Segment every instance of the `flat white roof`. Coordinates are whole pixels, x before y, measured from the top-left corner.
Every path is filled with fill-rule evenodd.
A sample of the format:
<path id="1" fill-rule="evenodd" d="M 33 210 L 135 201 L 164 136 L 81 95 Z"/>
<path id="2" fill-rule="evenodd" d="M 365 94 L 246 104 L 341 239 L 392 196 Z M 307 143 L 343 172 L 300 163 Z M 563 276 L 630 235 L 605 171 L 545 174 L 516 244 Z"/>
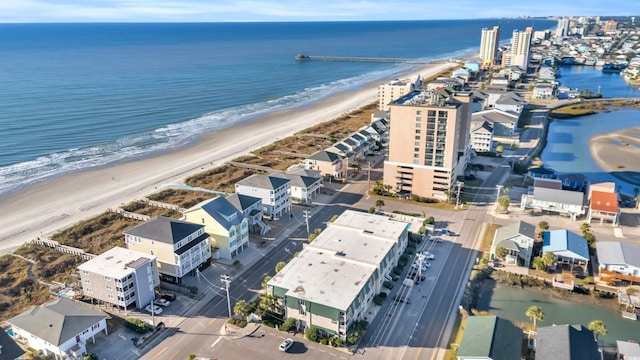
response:
<path id="1" fill-rule="evenodd" d="M 385 216 L 347 210 L 324 230 L 313 242 L 308 245 L 279 272 L 269 281 L 269 285 L 287 289 L 286 295 L 320 304 L 345 311 L 351 304 L 378 267 L 383 259 L 391 250 L 402 234 L 411 224 L 390 219 Z"/>
<path id="2" fill-rule="evenodd" d="M 309 247 L 301 251 L 298 256 L 293 258 L 288 264 L 269 281 L 270 285 L 288 289 L 286 295 L 331 307 L 340 310 L 346 311 L 376 269 L 376 267 L 348 259 L 344 256 L 336 255 L 335 251 L 319 250 Z"/>
<path id="3" fill-rule="evenodd" d="M 128 249 L 119 247 L 115 247 L 78 266 L 78 270 L 84 270 L 88 272 L 120 279 L 128 275 L 134 271 L 134 268 L 140 265 L 144 262 L 157 259 L 155 256 Z M 126 265 L 131 264 L 130 267 Z M 142 259 L 144 261 L 138 261 Z"/>
<path id="4" fill-rule="evenodd" d="M 364 230 L 348 228 L 343 228 L 339 223 L 338 225 L 328 224 L 328 227 L 307 247 L 323 250 L 338 252 L 343 256 L 352 260 L 370 264 L 378 268 L 378 266 L 397 241 L 390 238 L 377 236 Z"/>
<path id="5" fill-rule="evenodd" d="M 355 229 L 361 229 L 366 230 L 377 236 L 385 237 L 396 240 L 399 238 L 403 231 L 409 227 L 410 223 L 390 219 L 389 217 L 382 215 L 378 215 L 355 211 L 353 210 L 346 210 L 331 224 L 338 224 Z"/>

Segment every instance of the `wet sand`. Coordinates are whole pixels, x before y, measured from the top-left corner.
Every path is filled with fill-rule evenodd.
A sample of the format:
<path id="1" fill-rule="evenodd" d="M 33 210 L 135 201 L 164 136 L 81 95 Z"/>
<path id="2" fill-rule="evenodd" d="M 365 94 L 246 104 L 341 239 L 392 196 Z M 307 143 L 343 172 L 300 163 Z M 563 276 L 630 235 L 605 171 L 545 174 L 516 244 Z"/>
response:
<path id="1" fill-rule="evenodd" d="M 602 169 L 623 181 L 640 186 L 640 126 L 617 131 L 596 135 L 589 140 L 591 155 Z"/>

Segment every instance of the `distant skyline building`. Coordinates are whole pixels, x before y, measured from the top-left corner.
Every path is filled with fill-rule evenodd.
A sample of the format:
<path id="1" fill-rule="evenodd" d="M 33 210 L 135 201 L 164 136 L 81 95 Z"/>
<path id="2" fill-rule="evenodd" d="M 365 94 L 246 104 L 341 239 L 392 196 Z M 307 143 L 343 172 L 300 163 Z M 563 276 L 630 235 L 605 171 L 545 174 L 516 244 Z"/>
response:
<path id="1" fill-rule="evenodd" d="M 607 21 L 606 22 L 604 28 L 605 33 L 616 32 L 617 30 L 618 22 L 612 19 Z"/>
<path id="2" fill-rule="evenodd" d="M 447 193 L 455 186 L 458 176 L 463 174 L 470 154 L 470 137 L 471 97 L 469 93 L 455 93 L 450 90 L 444 89 L 410 93 L 390 104 L 390 120 L 392 124 L 389 135 L 389 155 L 384 164 L 384 184 L 391 186 L 392 191 L 403 197 L 419 196 L 428 198 L 447 199 Z"/>
<path id="3" fill-rule="evenodd" d="M 499 46 L 499 26 L 495 26 L 491 29 L 485 28 L 482 29 L 480 49 L 480 56 L 483 67 L 489 67 L 495 64 L 498 50 Z"/>
<path id="4" fill-rule="evenodd" d="M 523 32 L 516 29 L 513 32 L 510 49 L 506 54 L 503 54 L 502 65 L 503 67 L 514 66 L 518 66 L 526 72 L 528 65 L 530 53 L 530 48 L 533 31 L 533 27 L 527 27 Z"/>
<path id="5" fill-rule="evenodd" d="M 378 86 L 378 92 L 379 110 L 388 112 L 390 103 L 405 95 L 414 91 L 422 91 L 424 86 L 424 82 L 420 74 L 414 82 L 409 79 L 397 79 L 382 85 Z"/>
<path id="6" fill-rule="evenodd" d="M 558 20 L 558 24 L 556 30 L 555 37 L 557 38 L 561 38 L 565 37 L 569 35 L 570 27 L 570 19 L 564 18 Z"/>

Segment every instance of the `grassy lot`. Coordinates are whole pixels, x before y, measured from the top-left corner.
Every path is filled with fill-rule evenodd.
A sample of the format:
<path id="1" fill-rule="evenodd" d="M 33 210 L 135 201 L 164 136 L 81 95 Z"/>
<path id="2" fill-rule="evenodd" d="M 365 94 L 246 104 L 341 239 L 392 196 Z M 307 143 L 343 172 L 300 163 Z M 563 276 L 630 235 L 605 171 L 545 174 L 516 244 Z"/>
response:
<path id="1" fill-rule="evenodd" d="M 87 252 L 98 255 L 116 246 L 125 247 L 124 236 L 123 231 L 141 223 L 140 221 L 123 217 L 117 214 L 109 212 L 105 212 L 98 216 L 78 223 L 69 228 L 65 229 L 54 234 L 51 239 L 57 241 L 61 244 L 82 249 Z"/>
<path id="2" fill-rule="evenodd" d="M 4 255 L 0 257 L 0 287 L 2 290 L 0 293 L 0 320 L 6 320 L 21 313 L 34 305 L 46 302 L 50 297 L 48 287 L 37 282 L 30 278 L 29 271 L 31 264 L 25 260 L 11 255 Z"/>
<path id="3" fill-rule="evenodd" d="M 33 274 L 39 279 L 48 283 L 55 281 L 67 284 L 70 280 L 70 275 L 75 273 L 77 266 L 84 262 L 80 257 L 70 254 L 62 253 L 45 246 L 33 244 L 25 244 L 17 249 L 15 253 L 36 262 L 33 268 Z"/>
<path id="4" fill-rule="evenodd" d="M 461 342 L 465 327 L 466 323 L 466 319 L 458 311 L 452 332 L 445 353 L 444 360 L 457 360 L 457 350 Z"/>
<path id="5" fill-rule="evenodd" d="M 149 216 L 153 217 L 156 216 L 163 216 L 178 219 L 182 217 L 182 213 L 171 209 L 161 208 L 143 203 L 138 201 L 134 201 L 120 208 L 124 209 L 126 211 Z"/>
<path id="6" fill-rule="evenodd" d="M 176 205 L 187 209 L 201 202 L 218 196 L 218 195 L 206 192 L 176 189 L 167 189 L 155 194 L 148 196 L 149 199 L 155 201 L 163 202 Z"/>
<path id="7" fill-rule="evenodd" d="M 632 99 L 626 100 L 615 100 L 603 99 L 598 101 L 591 101 L 574 104 L 569 105 L 555 109 L 551 112 L 552 116 L 559 118 L 564 118 L 587 115 L 603 111 L 607 111 L 607 108 L 614 107 L 639 107 L 639 103 Z"/>
<path id="8" fill-rule="evenodd" d="M 495 233 L 498 228 L 502 227 L 502 225 L 496 224 L 491 224 L 487 226 L 481 245 L 480 250 L 480 251 L 488 256 Z"/>

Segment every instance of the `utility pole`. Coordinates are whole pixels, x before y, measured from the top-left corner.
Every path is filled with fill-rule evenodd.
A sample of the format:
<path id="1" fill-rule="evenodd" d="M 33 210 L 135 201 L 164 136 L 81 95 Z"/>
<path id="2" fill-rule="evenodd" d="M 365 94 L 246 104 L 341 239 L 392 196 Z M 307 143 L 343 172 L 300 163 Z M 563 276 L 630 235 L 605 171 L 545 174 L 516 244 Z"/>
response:
<path id="1" fill-rule="evenodd" d="M 500 194 L 503 187 L 503 185 L 498 184 L 496 185 L 497 191 L 497 195 L 495 209 L 495 214 L 497 217 L 498 212 L 499 200 Z"/>
<path id="2" fill-rule="evenodd" d="M 422 273 L 422 265 L 425 258 L 425 257 L 422 253 L 418 253 L 417 257 L 418 263 L 418 267 L 417 276 L 416 280 L 421 283 Z M 420 287 L 418 287 L 418 291 L 420 292 Z"/>
<path id="3" fill-rule="evenodd" d="M 310 214 L 308 209 L 305 209 L 303 215 L 303 216 L 305 219 L 307 234 L 309 237 L 310 235 L 309 222 Z"/>
<path id="4" fill-rule="evenodd" d="M 462 182 L 458 181 L 456 184 L 457 188 L 456 203 L 456 208 L 458 208 L 459 204 L 459 202 L 461 187 L 465 184 Z"/>
<path id="5" fill-rule="evenodd" d="M 368 187 L 366 188 L 370 189 L 370 183 L 371 167 L 371 162 L 369 159 L 368 164 L 368 173 L 367 175 Z"/>
<path id="6" fill-rule="evenodd" d="M 229 275 L 225 274 L 224 274 L 222 275 L 221 276 L 221 281 L 225 283 L 225 286 L 227 297 L 228 308 L 229 318 L 232 318 L 231 307 L 229 291 L 230 281 L 231 283 Z"/>

